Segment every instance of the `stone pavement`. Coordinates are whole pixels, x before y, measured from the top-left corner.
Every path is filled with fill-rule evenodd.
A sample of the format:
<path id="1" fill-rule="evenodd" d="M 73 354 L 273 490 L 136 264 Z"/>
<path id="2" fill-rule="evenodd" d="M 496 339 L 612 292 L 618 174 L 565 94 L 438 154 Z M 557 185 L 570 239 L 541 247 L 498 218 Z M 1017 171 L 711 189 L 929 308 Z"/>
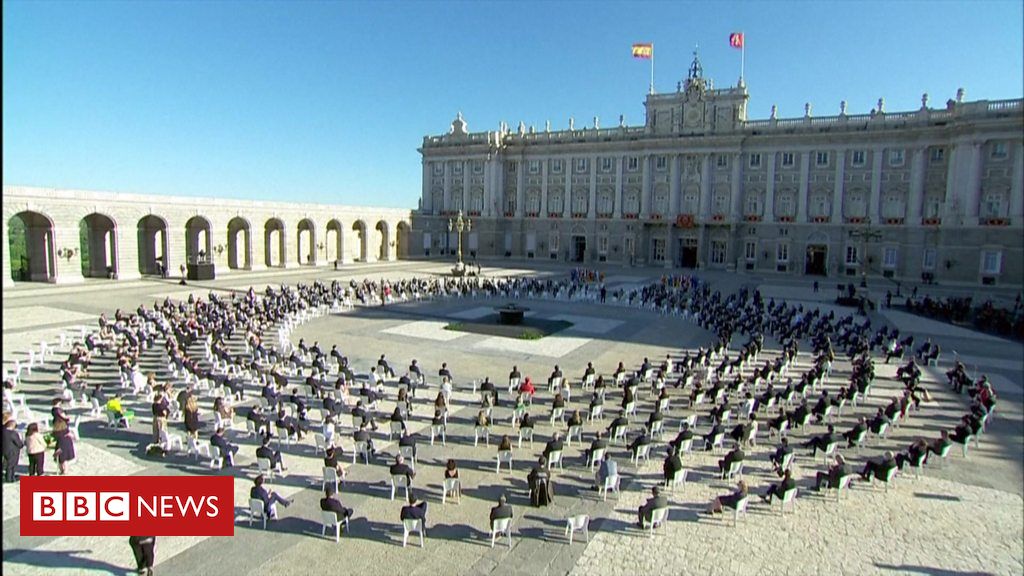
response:
<path id="1" fill-rule="evenodd" d="M 500 433 L 512 433 L 505 391 L 489 446 L 473 446 L 472 420 L 477 410 L 470 382 L 489 376 L 501 388 L 513 362 L 541 385 L 555 362 L 575 381 L 588 360 L 606 374 L 621 360 L 630 365 L 705 344 L 711 336 L 689 322 L 627 308 L 579 303 L 531 301 L 525 304 L 546 317 L 560 316 L 574 322 L 580 344 L 556 357 L 544 349 L 485 348 L 470 334 L 445 342 L 408 327 L 503 302 L 455 300 L 354 310 L 297 327 L 292 338 L 339 345 L 363 373 L 383 351 L 399 372 L 412 357 L 433 374 L 442 360 L 451 364 L 458 388 L 446 446 L 430 446 L 426 425 L 436 387 L 418 395 L 410 426 L 420 439 L 415 492 L 430 503 L 426 548 L 401 548 L 400 498 L 391 502 L 386 466 L 395 450 L 386 440 L 386 422 L 375 437 L 384 456 L 371 465 L 351 464 L 341 499 L 357 511 L 351 530 L 338 544 L 320 536 L 318 498 L 321 461 L 309 440 L 284 450 L 289 476 L 274 481 L 275 489 L 296 500 L 266 532 L 246 522 L 245 506 L 255 468 L 253 440 L 235 437 L 243 445 L 236 470 L 236 535 L 231 538 L 160 538 L 157 548 L 158 574 L 307 574 L 321 564 L 347 573 L 448 574 L 786 574 L 855 573 L 1024 574 L 1022 542 L 1022 383 L 1021 345 L 886 310 L 872 316 L 873 323 L 888 320 L 904 330 L 931 336 L 948 352 L 956 348 L 969 362 L 967 367 L 989 373 L 1001 397 L 996 419 L 966 461 L 955 449 L 943 467 L 929 467 L 922 479 L 900 476 L 887 492 L 860 483 L 839 502 L 828 501 L 806 488 L 823 463 L 798 448 L 797 476 L 801 491 L 794 509 L 782 517 L 758 501 L 738 523 L 695 513 L 731 487 L 714 476 L 716 454 L 693 454 L 683 463 L 691 472 L 687 484 L 672 491 L 670 521 L 651 538 L 635 527 L 636 509 L 660 477 L 662 448 L 653 449 L 651 463 L 633 467 L 621 446 L 613 451 L 624 477 L 622 494 L 603 501 L 587 488 L 592 482 L 576 444 L 566 450 L 566 469 L 555 474 L 555 504 L 542 510 L 528 507 L 524 477 L 554 429 L 546 422 L 550 399 L 545 390 L 538 397 L 537 442 L 515 450 L 515 472 L 494 473 L 494 454 Z M 32 344 L 99 315 L 167 295 L 183 297 L 185 290 L 173 283 L 143 281 L 112 291 L 90 286 L 4 293 L 4 368 Z M 18 500 L 16 486 L 4 485 L 3 570 L 10 574 L 122 572 L 133 562 L 124 538 L 21 538 L 10 505 Z M 95 423 L 85 423 L 74 474 L 211 474 L 205 463 L 180 454 L 161 461 L 146 460 L 138 448 L 148 437 L 149 421 L 141 417 L 129 433 L 113 433 Z M 846 454 L 855 468 L 884 449 L 904 449 L 918 434 L 930 438 L 955 422 L 967 402 L 944 389 L 944 364 L 925 373 L 935 399 L 878 446 Z M 335 272 L 300 270 L 285 273 L 233 276 L 195 287 L 197 293 L 325 278 L 421 276 L 442 271 L 444 266 L 421 261 Z M 786 280 L 703 274 L 716 289 L 728 291 L 742 285 L 759 285 L 766 295 L 829 308 L 829 295 Z M 507 493 L 516 511 L 514 543 L 490 547 L 486 512 L 500 493 Z M 758 448 L 748 451 L 746 477 L 757 494 L 775 480 L 766 463 L 771 444 L 763 435 Z M 447 457 L 459 460 L 464 486 L 461 504 L 441 504 L 441 475 Z M 54 383 L 53 363 L 25 378 L 24 390 L 40 410 Z M 897 366 L 879 364 L 877 392 L 856 414 L 870 413 L 898 388 L 889 380 Z M 589 544 L 578 533 L 571 548 L 562 534 L 566 516 L 586 513 L 592 517 Z M 608 283 L 640 284 L 665 272 L 659 269 L 611 271 Z M 687 411 L 673 407 L 666 427 L 672 434 Z M 826 387 L 837 389 L 847 367 L 840 363 Z M 571 407 L 585 408 L 587 399 L 575 389 Z M 562 275 L 560 268 L 541 266 L 534 273 Z M 845 412 L 838 430 L 852 426 L 853 412 Z M 585 443 L 591 440 L 597 423 L 585 426 Z M 484 273 L 505 275 L 496 265 Z M 612 392 L 606 405 L 619 404 Z M 525 265 L 514 273 L 532 273 Z"/>

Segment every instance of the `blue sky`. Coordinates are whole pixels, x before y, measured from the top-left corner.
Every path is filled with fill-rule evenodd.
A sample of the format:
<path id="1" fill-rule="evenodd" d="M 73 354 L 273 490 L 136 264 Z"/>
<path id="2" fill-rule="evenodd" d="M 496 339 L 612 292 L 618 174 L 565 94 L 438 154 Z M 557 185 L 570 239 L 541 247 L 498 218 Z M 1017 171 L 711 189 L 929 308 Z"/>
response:
<path id="1" fill-rule="evenodd" d="M 884 96 L 887 111 L 917 109 L 923 92 L 939 107 L 963 85 L 970 100 L 1022 97 L 1024 40 L 1022 2 L 469 2 L 31 2 L 3 1 L 3 183 L 132 192 L 414 207 L 420 194 L 421 162 L 416 150 L 424 136 L 445 133 L 456 112 L 461 110 L 472 131 L 496 129 L 501 121 L 563 129 L 572 115 L 578 125 L 615 125 L 621 113 L 631 125 L 643 123 L 643 101 L 649 80 L 649 63 L 630 57 L 630 44 L 643 41 L 655 43 L 656 90 L 671 91 L 686 72 L 697 44 L 706 74 L 720 87 L 737 82 L 741 54 L 727 45 L 728 33 L 742 30 L 746 36 L 746 81 L 750 95 L 748 118 L 767 118 L 772 104 L 778 104 L 780 117 L 800 116 L 807 101 L 818 116 L 838 113 L 840 100 L 847 100 L 849 113 L 867 113 Z"/>

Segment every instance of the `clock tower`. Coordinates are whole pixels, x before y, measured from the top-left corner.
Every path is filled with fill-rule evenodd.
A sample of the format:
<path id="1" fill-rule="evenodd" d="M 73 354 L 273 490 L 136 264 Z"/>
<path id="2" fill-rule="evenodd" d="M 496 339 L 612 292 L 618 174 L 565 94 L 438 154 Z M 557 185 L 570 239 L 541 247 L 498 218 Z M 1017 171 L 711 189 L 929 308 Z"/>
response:
<path id="1" fill-rule="evenodd" d="M 739 86 L 715 90 L 712 81 L 704 77 L 699 55 L 695 49 L 693 60 L 685 80 L 677 85 L 677 91 L 673 93 L 648 95 L 645 105 L 647 112 L 647 129 L 649 133 L 672 135 L 696 135 L 729 132 L 739 129 L 742 121 L 746 119 L 746 103 L 748 96 L 744 86 Z"/>

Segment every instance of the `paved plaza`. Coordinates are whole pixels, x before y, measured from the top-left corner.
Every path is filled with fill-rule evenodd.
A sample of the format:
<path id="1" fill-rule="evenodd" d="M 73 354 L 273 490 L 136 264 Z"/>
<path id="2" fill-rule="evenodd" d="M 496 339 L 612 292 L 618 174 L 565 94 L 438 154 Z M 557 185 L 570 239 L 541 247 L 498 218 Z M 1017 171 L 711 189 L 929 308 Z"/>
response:
<path id="1" fill-rule="evenodd" d="M 571 574 L 583 576 L 627 574 L 1003 574 L 1024 575 L 1024 366 L 1024 345 L 894 310 L 871 312 L 872 327 L 885 322 L 922 341 L 929 336 L 944 350 L 938 366 L 921 367 L 932 399 L 899 428 L 860 451 L 843 451 L 855 470 L 885 450 L 904 450 L 916 438 L 934 439 L 968 410 L 968 400 L 949 391 L 944 374 L 957 354 L 972 374 L 987 373 L 999 397 L 995 418 L 965 457 L 957 445 L 941 465 L 930 463 L 920 475 L 900 474 L 889 488 L 858 482 L 839 498 L 809 488 L 825 461 L 798 447 L 795 474 L 800 493 L 786 513 L 753 497 L 746 516 L 699 514 L 713 497 L 729 492 L 732 484 L 717 478 L 717 453 L 694 452 L 683 459 L 688 481 L 669 492 L 669 520 L 652 534 L 636 527 L 637 509 L 662 480 L 663 443 L 656 438 L 650 461 L 632 464 L 625 446 L 612 445 L 623 479 L 620 493 L 603 498 L 589 487 L 594 481 L 581 452 L 611 419 L 585 423 L 583 440 L 566 447 L 564 469 L 554 472 L 555 499 L 547 508 L 530 507 L 526 477 L 553 431 L 566 427 L 548 422 L 551 400 L 544 383 L 556 363 L 575 386 L 567 409 L 586 412 L 590 397 L 577 386 L 587 362 L 608 376 L 620 362 L 634 370 L 646 356 L 653 362 L 710 344 L 714 336 L 688 319 L 610 302 L 520 299 L 534 317 L 572 322 L 571 328 L 539 340 L 515 340 L 444 330 L 447 323 L 480 318 L 508 299 L 477 297 L 424 300 L 352 309 L 313 318 L 292 330 L 291 341 L 319 342 L 324 351 L 335 343 L 349 357 L 356 372 L 365 374 L 383 352 L 399 375 L 414 357 L 427 373 L 428 388 L 417 393 L 409 426 L 419 441 L 414 491 L 429 504 L 425 547 L 414 537 L 402 548 L 401 496 L 391 501 L 388 468 L 399 448 L 387 438 L 387 422 L 374 435 L 379 457 L 370 465 L 349 462 L 340 500 L 356 512 L 340 543 L 320 534 L 321 461 L 311 439 L 283 448 L 288 475 L 273 481 L 273 489 L 296 501 L 265 529 L 249 522 L 245 506 L 256 469 L 254 441 L 238 430 L 230 438 L 241 445 L 235 468 L 236 525 L 234 537 L 162 537 L 157 540 L 156 574 L 402 574 Z M 170 298 L 300 282 L 425 277 L 444 273 L 446 264 L 405 260 L 398 263 L 232 275 L 184 287 L 173 281 L 94 282 L 66 287 L 24 283 L 3 292 L 3 364 L 8 371 L 42 340 L 51 342 L 83 325 L 95 328 L 98 315 Z M 3 570 L 5 574 L 128 574 L 134 563 L 126 538 L 19 536 L 17 484 L 3 484 Z M 99 418 L 83 422 L 74 475 L 213 475 L 205 460 L 176 452 L 158 461 L 144 456 L 152 423 L 143 414 L 127 432 L 109 430 Z M 845 315 L 854 311 L 834 305 L 835 290 L 812 291 L 810 280 L 698 272 L 713 288 L 727 294 L 743 287 L 758 287 L 764 296 Z M 513 364 L 537 383 L 536 441 L 518 446 L 506 382 Z M 843 412 L 835 430 L 847 431 L 861 414 L 870 416 L 903 388 L 895 376 L 898 363 L 885 364 L 876 356 L 876 384 L 867 402 Z M 455 391 L 446 442 L 430 444 L 429 428 L 441 362 L 447 362 L 454 375 Z M 22 376 L 21 388 L 35 413 L 45 413 L 57 386 L 58 357 Z M 767 460 L 776 443 L 761 428 L 756 447 L 747 451 L 745 477 L 756 495 L 778 480 Z M 474 445 L 473 422 L 480 405 L 473 385 L 489 376 L 501 392 L 489 441 Z M 515 510 L 512 541 L 491 545 L 487 512 L 504 493 Z M 660 278 L 665 269 L 607 268 L 608 290 L 637 288 Z M 485 262 L 484 276 L 523 275 L 565 279 L 565 268 Z M 462 500 L 442 502 L 442 472 L 449 457 L 460 462 Z M 495 471 L 497 444 L 504 433 L 514 440 L 514 470 Z M 673 403 L 666 418 L 666 442 L 691 410 L 675 399 L 682 395 L 670 387 Z M 847 382 L 851 365 L 837 349 L 836 367 L 824 388 L 834 391 Z M 570 546 L 564 532 L 567 516 L 590 515 L 589 537 L 577 532 Z M 93 378 L 117 378 L 108 356 L 92 370 Z M 143 367 L 167 378 L 156 351 L 144 357 Z M 811 367 L 810 345 L 802 344 L 795 373 Z M 202 401 L 205 439 L 212 429 L 211 398 Z M 798 443 L 824 431 L 822 424 L 790 434 Z M 649 393 L 640 398 L 640 425 L 654 405 Z M 389 386 L 383 421 L 395 406 L 394 386 Z M 616 409 L 622 394 L 613 388 L 604 406 Z M 342 431 L 339 443 L 351 454 L 352 435 Z M 697 425 L 698 435 L 708 430 L 705 408 Z M 250 386 L 244 406 L 252 405 L 259 390 Z M 765 358 L 775 358 L 774 340 L 767 340 Z M 143 397 L 134 406 L 140 414 L 150 413 Z M 57 470 L 48 454 L 47 473 Z"/>

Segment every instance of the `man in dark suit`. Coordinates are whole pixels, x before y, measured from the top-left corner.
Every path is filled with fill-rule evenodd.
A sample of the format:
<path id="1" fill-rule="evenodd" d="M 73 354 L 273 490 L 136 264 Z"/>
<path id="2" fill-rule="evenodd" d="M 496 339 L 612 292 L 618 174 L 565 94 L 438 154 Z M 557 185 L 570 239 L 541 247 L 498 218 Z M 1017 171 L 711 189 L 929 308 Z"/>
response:
<path id="1" fill-rule="evenodd" d="M 561 439 L 561 432 L 555 432 L 552 439 L 546 445 L 543 452 L 543 458 L 548 459 L 551 453 L 564 450 L 564 443 Z"/>
<path id="2" fill-rule="evenodd" d="M 491 508 L 489 518 L 493 526 L 494 521 L 507 518 L 513 518 L 513 511 L 512 506 L 508 504 L 505 495 L 503 494 L 499 497 L 497 505 Z"/>
<path id="3" fill-rule="evenodd" d="M 261 473 L 254 481 L 254 485 L 250 491 L 250 498 L 256 498 L 261 500 L 264 505 L 264 513 L 271 519 L 277 519 L 276 503 L 280 503 L 286 507 L 290 506 L 291 501 L 282 497 L 274 491 L 269 491 L 264 487 L 265 479 Z"/>
<path id="4" fill-rule="evenodd" d="M 4 482 L 15 482 L 15 470 L 18 464 L 20 457 L 20 453 L 24 446 L 24 442 L 21 435 L 16 429 L 16 421 L 12 418 L 8 416 L 4 423 L 2 442 L 2 450 L 4 469 Z"/>
<path id="5" fill-rule="evenodd" d="M 655 485 L 652 489 L 652 497 L 648 499 L 646 503 L 638 508 L 638 526 L 643 530 L 645 521 L 649 523 L 652 519 L 654 509 L 668 508 L 668 499 L 662 495 L 659 487 Z"/>
<path id="6" fill-rule="evenodd" d="M 386 359 L 384 354 L 381 355 L 377 363 L 377 367 L 381 368 L 380 372 L 382 377 L 388 377 L 393 378 L 395 374 Z"/>
<path id="7" fill-rule="evenodd" d="M 129 543 L 137 564 L 137 574 L 142 575 L 152 576 L 153 572 L 153 566 L 155 562 L 155 536 L 130 536 Z"/>
<path id="8" fill-rule="evenodd" d="M 219 448 L 223 457 L 222 468 L 232 467 L 234 464 L 233 459 L 234 455 L 239 451 L 239 446 L 230 443 L 224 436 L 224 427 L 217 428 L 210 440 L 211 445 Z"/>
<path id="9" fill-rule="evenodd" d="M 793 448 L 789 445 L 788 438 L 783 437 L 779 446 L 774 453 L 770 456 L 770 460 L 776 473 L 780 476 L 783 474 L 781 468 L 784 458 L 793 453 Z"/>
<path id="10" fill-rule="evenodd" d="M 408 432 L 408 429 L 405 429 L 402 436 L 399 441 L 399 447 L 409 447 L 412 449 L 412 453 L 414 460 L 417 456 L 417 448 L 416 441 L 414 436 Z"/>
<path id="11" fill-rule="evenodd" d="M 827 428 L 827 432 L 824 434 L 816 436 L 804 444 L 804 447 L 808 447 L 812 449 L 812 457 L 816 456 L 817 451 L 820 450 L 825 451 L 827 446 L 831 444 L 837 444 L 843 438 L 839 435 L 835 434 L 834 426 L 830 424 Z"/>
<path id="12" fill-rule="evenodd" d="M 256 453 L 257 459 L 266 459 L 270 461 L 271 469 L 279 469 L 280 471 L 284 471 L 288 469 L 283 465 L 282 455 L 280 451 L 274 449 L 270 446 L 271 440 L 269 436 L 263 438 L 261 446 L 257 448 Z"/>
<path id="13" fill-rule="evenodd" d="M 377 425 L 372 415 L 365 407 L 362 400 L 358 400 L 356 405 L 351 412 L 353 419 L 361 419 L 361 426 L 365 426 L 369 425 L 373 430 L 377 430 Z"/>
<path id="14" fill-rule="evenodd" d="M 682 470 L 683 466 L 678 451 L 670 448 L 669 453 L 664 462 L 663 467 L 663 475 L 665 480 L 669 481 L 674 477 L 676 472 Z"/>
<path id="15" fill-rule="evenodd" d="M 719 460 L 719 466 L 722 477 L 724 480 L 727 473 L 734 463 L 743 462 L 745 455 L 740 445 L 736 444 L 732 451 L 731 451 L 721 460 Z"/>
<path id="16" fill-rule="evenodd" d="M 406 464 L 403 456 L 399 455 L 396 458 L 396 463 L 390 467 L 390 472 L 391 476 L 404 475 L 407 479 L 410 486 L 416 474 L 412 468 Z"/>
<path id="17" fill-rule="evenodd" d="M 320 506 L 321 510 L 335 512 L 337 520 L 341 521 L 352 516 L 354 512 L 353 509 L 345 507 L 337 497 L 334 483 L 327 483 L 325 490 L 325 497 L 320 500 Z"/>
<path id="18" fill-rule="evenodd" d="M 624 411 L 617 417 L 612 421 L 607 430 L 609 434 L 613 437 L 615 430 L 620 428 L 624 429 L 628 429 L 629 422 L 625 415 Z"/>
<path id="19" fill-rule="evenodd" d="M 608 441 L 605 439 L 603 431 L 598 430 L 594 439 L 589 448 L 584 450 L 583 454 L 585 463 L 588 463 L 593 453 L 598 450 L 607 449 L 608 445 Z"/>
<path id="20" fill-rule="evenodd" d="M 842 435 L 847 441 L 850 448 L 854 447 L 854 443 L 855 439 L 860 438 L 868 431 L 868 423 L 866 417 L 861 416 L 855 426 L 848 431 L 843 433 Z"/>
<path id="21" fill-rule="evenodd" d="M 830 466 L 827 472 L 816 472 L 815 490 L 820 490 L 823 483 L 827 482 L 827 488 L 838 488 L 839 484 L 841 478 L 852 474 L 842 455 L 836 453 L 834 465 Z"/>
<path id="22" fill-rule="evenodd" d="M 643 427 L 639 435 L 633 440 L 628 447 L 635 459 L 636 456 L 641 447 L 651 444 L 652 440 L 647 427 Z"/>
<path id="23" fill-rule="evenodd" d="M 881 459 L 872 459 L 867 461 L 860 475 L 863 481 L 870 481 L 872 473 L 877 479 L 883 479 L 889 470 L 898 467 L 892 451 L 886 451 Z"/>
<path id="24" fill-rule="evenodd" d="M 454 380 L 451 372 L 448 368 L 446 362 L 443 362 L 441 367 L 438 372 L 439 378 L 443 379 Z"/>
<path id="25" fill-rule="evenodd" d="M 369 431 L 366 428 L 365 421 L 353 434 L 353 439 L 357 444 L 365 442 L 369 450 L 371 455 L 375 455 L 375 449 L 372 438 Z"/>
<path id="26" fill-rule="evenodd" d="M 781 498 L 784 493 L 796 488 L 796 483 L 791 474 L 791 469 L 785 469 L 782 480 L 777 484 L 770 485 L 765 495 L 760 496 L 762 499 L 770 505 L 773 497 Z"/>
<path id="27" fill-rule="evenodd" d="M 403 506 L 400 512 L 400 520 L 418 519 L 422 521 L 422 527 L 425 535 L 427 527 L 426 523 L 427 503 L 421 500 L 417 500 L 411 488 L 408 492 L 407 504 Z"/>
<path id="28" fill-rule="evenodd" d="M 688 423 L 684 422 L 680 431 L 674 439 L 669 444 L 678 452 L 681 448 L 682 443 L 688 440 L 692 440 L 694 436 L 692 431 L 691 431 Z"/>

